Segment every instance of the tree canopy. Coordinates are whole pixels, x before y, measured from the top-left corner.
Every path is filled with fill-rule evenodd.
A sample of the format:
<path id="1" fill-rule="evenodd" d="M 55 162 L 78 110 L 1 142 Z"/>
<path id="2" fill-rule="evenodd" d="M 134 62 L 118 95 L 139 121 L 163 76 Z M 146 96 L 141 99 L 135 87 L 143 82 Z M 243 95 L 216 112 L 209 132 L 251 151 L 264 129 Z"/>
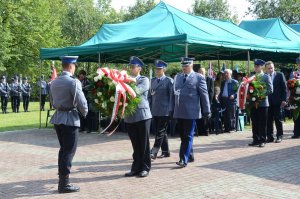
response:
<path id="1" fill-rule="evenodd" d="M 290 24 L 299 24 L 300 22 L 300 0 L 259 0 L 261 1 L 253 0 L 248 0 L 251 4 L 251 5 L 248 9 L 248 14 L 250 14 L 256 17 L 257 18 L 276 18 L 280 17 L 285 23 Z"/>

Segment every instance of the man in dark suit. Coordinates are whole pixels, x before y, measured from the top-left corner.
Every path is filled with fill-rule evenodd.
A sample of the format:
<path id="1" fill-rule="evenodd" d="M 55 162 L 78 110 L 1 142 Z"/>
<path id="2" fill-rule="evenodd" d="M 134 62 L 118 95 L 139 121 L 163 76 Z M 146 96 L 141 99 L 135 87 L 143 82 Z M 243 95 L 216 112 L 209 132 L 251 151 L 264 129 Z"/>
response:
<path id="1" fill-rule="evenodd" d="M 236 106 L 237 102 L 236 100 L 237 96 L 237 92 L 238 82 L 235 80 L 231 78 L 232 72 L 232 70 L 228 69 L 224 69 L 225 80 L 222 81 L 221 85 L 220 100 L 221 105 L 226 108 L 224 118 L 224 128 L 225 128 L 224 132 L 230 132 L 234 130 L 235 130 L 236 120 Z"/>
<path id="2" fill-rule="evenodd" d="M 214 82 L 212 78 L 208 76 L 206 76 L 206 71 L 204 67 L 200 67 L 198 71 L 198 72 L 204 76 L 206 81 L 208 94 L 209 98 L 210 105 L 212 104 L 212 100 L 214 95 Z M 209 134 L 208 127 L 209 129 L 209 120 L 206 118 L 202 118 L 197 121 L 197 125 L 198 131 L 200 135 L 204 135 L 208 136 Z"/>
<path id="3" fill-rule="evenodd" d="M 282 140 L 283 134 L 283 127 L 281 109 L 286 105 L 287 95 L 287 89 L 286 80 L 282 72 L 276 72 L 274 69 L 274 65 L 272 61 L 269 61 L 265 63 L 265 66 L 267 74 L 271 77 L 273 85 L 273 93 L 268 96 L 269 104 L 268 112 L 267 131 L 267 142 L 272 142 L 274 141 L 273 132 L 273 121 L 275 121 L 275 123 L 277 131 L 276 137 L 277 137 L 275 142 L 279 144 Z"/>
<path id="4" fill-rule="evenodd" d="M 205 117 L 210 117 L 210 106 L 205 78 L 201 75 L 193 71 L 193 59 L 185 57 L 186 58 L 182 58 L 181 67 L 182 65 L 182 73 L 177 74 L 174 79 L 174 92 L 175 98 L 174 109 L 174 113 L 173 117 L 177 118 L 179 129 L 181 141 L 179 156 L 180 160 L 176 164 L 181 167 L 186 167 L 189 162 L 193 162 L 194 160 L 192 142 L 193 144 L 193 138 L 196 120 Z"/>
<path id="5" fill-rule="evenodd" d="M 139 91 L 140 96 L 141 100 L 133 114 L 124 118 L 127 128 L 128 134 L 132 144 L 133 150 L 133 162 L 131 167 L 131 171 L 125 174 L 125 177 L 139 176 L 140 177 L 147 177 L 149 173 L 151 168 L 150 147 L 149 135 L 150 129 L 151 119 L 152 117 L 148 100 L 148 95 L 150 84 L 149 80 L 146 76 L 141 76 L 140 73 L 144 64 L 138 57 L 131 56 L 129 65 L 131 72 L 132 77 L 136 80 L 136 85 Z"/>
<path id="6" fill-rule="evenodd" d="M 294 129 L 293 131 L 294 135 L 290 137 L 293 139 L 297 139 L 300 138 L 300 117 L 299 117 L 295 120 L 294 118 Z M 299 56 L 296 60 L 296 62 L 298 66 L 298 70 L 291 73 L 290 75 L 290 79 L 294 78 L 296 79 L 300 79 L 300 58 Z"/>

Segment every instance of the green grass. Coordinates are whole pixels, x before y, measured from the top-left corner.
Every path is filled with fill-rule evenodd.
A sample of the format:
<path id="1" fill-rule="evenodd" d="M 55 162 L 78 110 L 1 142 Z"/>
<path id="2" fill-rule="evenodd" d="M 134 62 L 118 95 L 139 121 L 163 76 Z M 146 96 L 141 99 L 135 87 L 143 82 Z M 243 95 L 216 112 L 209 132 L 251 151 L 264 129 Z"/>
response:
<path id="1" fill-rule="evenodd" d="M 11 103 L 8 103 L 8 114 L 2 114 L 2 112 L 0 112 L 0 132 L 18 130 L 23 130 L 28 129 L 39 128 L 40 126 L 40 119 L 39 102 L 30 102 L 28 110 L 31 112 L 24 112 L 22 103 L 21 101 L 20 108 L 20 112 L 18 113 L 13 113 L 11 107 Z M 41 112 L 41 127 L 44 129 L 46 125 L 46 121 L 47 111 L 49 108 L 49 102 L 46 102 L 45 108 L 46 110 Z M 53 126 L 49 123 L 50 117 L 48 120 L 48 128 L 52 128 Z M 53 111 L 51 111 L 51 114 L 53 114 Z"/>

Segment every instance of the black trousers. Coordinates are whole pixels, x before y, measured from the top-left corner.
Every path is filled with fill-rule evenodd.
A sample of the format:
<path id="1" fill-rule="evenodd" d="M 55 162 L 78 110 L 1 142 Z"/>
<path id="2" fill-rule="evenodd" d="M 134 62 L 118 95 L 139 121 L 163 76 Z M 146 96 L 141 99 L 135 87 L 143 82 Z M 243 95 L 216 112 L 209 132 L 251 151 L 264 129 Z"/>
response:
<path id="1" fill-rule="evenodd" d="M 283 125 L 282 118 L 281 109 L 280 105 L 271 105 L 273 106 L 269 106 L 268 111 L 267 129 L 267 138 L 268 140 L 272 140 L 274 139 L 273 134 L 274 129 L 273 126 L 274 121 L 275 121 L 276 131 L 277 129 L 276 137 L 278 138 L 283 136 Z"/>
<path id="2" fill-rule="evenodd" d="M 207 118 L 200 118 L 202 119 L 197 119 L 196 122 L 197 127 L 198 131 L 198 134 L 201 135 L 208 135 L 209 133 L 209 119 Z"/>
<path id="3" fill-rule="evenodd" d="M 44 110 L 45 106 L 46 96 L 48 95 L 43 95 L 42 93 L 41 98 L 41 107 L 40 108 Z"/>
<path id="4" fill-rule="evenodd" d="M 252 129 L 253 137 L 253 142 L 258 143 L 262 143 L 266 142 L 267 132 L 267 123 L 268 111 L 268 107 L 259 107 L 256 109 L 257 108 L 252 108 L 251 111 Z"/>
<path id="5" fill-rule="evenodd" d="M 1 96 L 1 108 L 3 113 L 6 113 L 7 109 L 8 97 L 4 96 Z"/>
<path id="6" fill-rule="evenodd" d="M 23 96 L 25 95 L 22 96 L 23 100 L 23 105 L 24 111 L 27 111 L 28 110 L 29 102 L 29 96 Z"/>
<path id="7" fill-rule="evenodd" d="M 294 136 L 300 136 L 300 117 L 299 117 L 295 120 L 294 121 L 294 130 L 293 133 L 294 131 Z"/>
<path id="8" fill-rule="evenodd" d="M 138 122 L 130 123 L 126 123 L 128 133 L 133 149 L 133 161 L 131 169 L 131 171 L 135 172 L 146 171 L 150 171 L 151 167 L 150 148 L 149 135 L 150 131 L 151 119 L 146 119 L 148 120 L 143 120 Z"/>
<path id="9" fill-rule="evenodd" d="M 20 101 L 20 97 L 18 96 L 12 96 L 11 98 L 12 108 L 13 112 L 19 112 Z"/>
<path id="10" fill-rule="evenodd" d="M 156 128 L 155 137 L 155 141 L 152 150 L 151 149 L 152 154 L 157 154 L 161 147 L 162 153 L 166 153 L 168 154 L 170 153 L 168 143 L 167 129 L 169 121 L 169 117 L 167 116 L 154 116 L 153 119 L 154 124 Z"/>
<path id="11" fill-rule="evenodd" d="M 77 148 L 78 136 L 78 127 L 73 126 L 69 126 L 61 124 L 59 125 L 54 125 L 54 127 L 56 131 L 60 146 L 60 148 L 58 156 L 58 169 L 59 175 L 66 175 L 70 174 L 70 172 L 72 164 L 72 160 L 75 154 Z"/>
<path id="12" fill-rule="evenodd" d="M 235 130 L 236 126 L 236 104 L 233 103 L 230 99 L 226 97 L 222 97 L 222 106 L 226 108 L 226 109 L 224 113 L 224 124 L 225 132 L 232 131 L 230 130 Z"/>
<path id="13" fill-rule="evenodd" d="M 193 139 L 196 122 L 194 119 L 178 119 L 177 122 L 179 123 L 177 123 L 181 140 L 179 155 L 180 160 L 184 162 L 184 163 L 188 163 L 190 161 L 194 160 L 193 149 L 192 144 L 193 146 Z"/>

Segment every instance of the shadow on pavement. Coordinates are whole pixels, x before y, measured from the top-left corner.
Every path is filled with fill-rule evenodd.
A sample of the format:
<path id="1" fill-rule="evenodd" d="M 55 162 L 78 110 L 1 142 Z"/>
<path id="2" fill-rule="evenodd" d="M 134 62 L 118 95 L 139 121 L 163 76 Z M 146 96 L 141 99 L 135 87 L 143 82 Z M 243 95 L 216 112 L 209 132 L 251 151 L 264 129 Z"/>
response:
<path id="1" fill-rule="evenodd" d="M 0 133 L 0 141 L 7 142 L 13 142 L 23 144 L 33 145 L 47 147 L 53 147 L 57 148 L 59 145 L 57 137 L 55 131 L 52 129 L 32 129 L 28 130 L 16 131 L 4 132 Z M 128 135 L 125 133 L 119 133 L 117 132 L 111 136 L 101 135 L 94 133 L 87 134 L 85 133 L 79 133 L 79 138 L 78 145 L 81 146 L 96 144 L 115 141 L 120 140 L 128 139 L 129 141 Z"/>
<path id="2" fill-rule="evenodd" d="M 270 180 L 275 181 L 296 185 L 300 185 L 300 155 L 299 157 L 300 146 L 293 146 L 295 147 L 286 148 L 272 151 L 235 159 L 229 161 L 225 161 L 217 163 L 201 166 L 199 167 L 220 170 L 236 173 L 240 173 Z"/>

